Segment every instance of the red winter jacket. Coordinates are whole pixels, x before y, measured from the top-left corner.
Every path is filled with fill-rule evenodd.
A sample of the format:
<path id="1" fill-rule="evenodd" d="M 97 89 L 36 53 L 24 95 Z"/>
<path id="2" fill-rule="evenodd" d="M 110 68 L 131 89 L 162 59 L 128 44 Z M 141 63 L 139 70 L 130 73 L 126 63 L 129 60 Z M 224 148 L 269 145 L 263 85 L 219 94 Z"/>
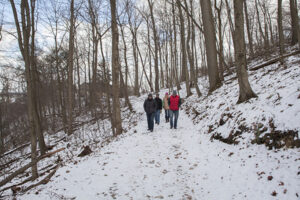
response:
<path id="1" fill-rule="evenodd" d="M 174 96 L 172 95 L 169 99 L 169 104 L 170 110 L 176 111 L 177 109 L 178 111 L 181 104 L 181 100 L 179 96 L 178 95 Z"/>

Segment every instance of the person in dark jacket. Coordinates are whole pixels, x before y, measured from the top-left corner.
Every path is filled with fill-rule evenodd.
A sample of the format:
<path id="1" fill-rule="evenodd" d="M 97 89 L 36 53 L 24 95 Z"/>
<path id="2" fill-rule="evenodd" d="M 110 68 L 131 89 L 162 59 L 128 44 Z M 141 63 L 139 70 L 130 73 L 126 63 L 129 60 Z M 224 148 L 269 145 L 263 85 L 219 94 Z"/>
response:
<path id="1" fill-rule="evenodd" d="M 160 115 L 162 111 L 162 101 L 159 97 L 159 95 L 157 92 L 155 100 L 157 105 L 157 107 L 155 115 L 155 123 L 158 124 L 160 123 Z"/>
<path id="2" fill-rule="evenodd" d="M 179 113 L 179 108 L 181 105 L 181 99 L 179 95 L 178 97 L 176 90 L 174 90 L 171 97 L 170 97 L 168 101 L 170 110 L 170 128 L 173 129 L 171 128 L 177 129 L 177 124 Z"/>
<path id="3" fill-rule="evenodd" d="M 155 100 L 153 99 L 152 94 L 149 94 L 147 99 L 145 101 L 143 106 L 147 116 L 148 130 L 151 130 L 149 131 L 153 132 L 154 126 L 154 119 L 155 113 L 157 109 L 157 105 Z"/>

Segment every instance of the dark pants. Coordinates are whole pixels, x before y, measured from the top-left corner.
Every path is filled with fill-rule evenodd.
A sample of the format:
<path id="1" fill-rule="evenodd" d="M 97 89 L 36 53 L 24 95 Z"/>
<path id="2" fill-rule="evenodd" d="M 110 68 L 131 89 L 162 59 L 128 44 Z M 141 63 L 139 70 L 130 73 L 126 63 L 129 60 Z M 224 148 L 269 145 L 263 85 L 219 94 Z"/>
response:
<path id="1" fill-rule="evenodd" d="M 148 129 L 151 131 L 153 131 L 154 125 L 154 119 L 155 113 L 146 113 L 147 117 Z"/>
<path id="2" fill-rule="evenodd" d="M 165 110 L 165 117 L 166 121 L 168 121 L 170 117 L 170 110 Z"/>
<path id="3" fill-rule="evenodd" d="M 157 110 L 155 113 L 155 121 L 158 125 L 160 122 L 160 111 L 162 110 Z"/>
<path id="4" fill-rule="evenodd" d="M 173 126 L 176 130 L 177 126 L 177 123 L 179 114 L 179 110 L 174 111 L 176 110 L 170 110 L 170 127 L 173 128 Z M 174 117 L 174 122 L 173 120 Z"/>

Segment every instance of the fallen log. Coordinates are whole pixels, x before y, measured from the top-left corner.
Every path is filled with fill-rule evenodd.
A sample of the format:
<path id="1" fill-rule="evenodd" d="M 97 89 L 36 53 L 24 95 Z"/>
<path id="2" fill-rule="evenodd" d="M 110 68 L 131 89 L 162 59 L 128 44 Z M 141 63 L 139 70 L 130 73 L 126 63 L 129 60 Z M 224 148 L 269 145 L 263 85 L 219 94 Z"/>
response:
<path id="1" fill-rule="evenodd" d="M 270 65 L 280 61 L 280 60 L 285 58 L 288 57 L 299 54 L 300 52 L 300 50 L 293 52 L 279 57 L 272 59 L 260 65 L 254 67 L 248 70 L 253 71 L 255 71 L 262 68 Z"/>
<path id="2" fill-rule="evenodd" d="M 59 167 L 59 163 L 54 170 L 50 173 L 43 179 L 37 183 L 29 186 L 21 192 L 25 192 L 24 193 L 34 188 L 35 187 L 36 187 L 42 184 L 47 184 L 50 180 L 52 177 L 56 172 Z"/>
<path id="3" fill-rule="evenodd" d="M 13 188 L 18 188 L 18 186 L 20 186 L 32 180 L 31 176 L 30 178 L 28 178 L 21 182 L 13 185 L 8 186 L 0 190 L 0 193 L 5 191 L 11 189 L 14 191 L 15 189 Z M 53 166 L 53 164 L 51 164 L 39 170 L 41 171 L 42 170 L 46 170 L 42 172 L 38 175 L 40 176 L 43 176 L 50 171 L 56 168 L 57 166 L 58 165 Z"/>
<path id="4" fill-rule="evenodd" d="M 56 153 L 57 153 L 64 150 L 66 148 L 62 148 L 58 149 L 52 152 L 47 153 L 37 158 L 35 161 L 31 162 L 24 166 L 20 168 L 11 174 L 0 182 L 0 187 L 11 181 L 11 180 L 17 176 L 22 173 L 29 168 L 35 164 L 39 161 L 47 157 L 49 157 L 55 154 Z"/>

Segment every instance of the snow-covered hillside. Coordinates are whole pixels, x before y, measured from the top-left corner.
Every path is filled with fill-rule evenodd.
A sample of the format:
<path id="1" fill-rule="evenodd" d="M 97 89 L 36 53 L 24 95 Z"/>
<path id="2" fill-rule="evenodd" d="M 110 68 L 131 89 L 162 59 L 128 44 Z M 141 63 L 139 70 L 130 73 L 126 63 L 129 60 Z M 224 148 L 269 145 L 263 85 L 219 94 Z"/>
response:
<path id="1" fill-rule="evenodd" d="M 298 145 L 299 140 L 300 122 L 300 56 L 293 56 L 286 60 L 287 68 L 280 67 L 276 64 L 251 72 L 249 79 L 252 87 L 259 97 L 237 106 L 238 92 L 237 80 L 229 77 L 223 86 L 207 97 L 207 80 L 199 79 L 199 84 L 204 95 L 199 98 L 195 95 L 185 99 L 179 115 L 178 130 L 170 129 L 169 124 L 164 122 L 164 114 L 161 115 L 162 123 L 155 126 L 153 133 L 147 132 L 146 117 L 143 113 L 142 105 L 146 95 L 139 98 L 133 97 L 131 99 L 135 112 L 131 115 L 124 115 L 127 132 L 120 136 L 101 146 L 92 146 L 93 153 L 83 158 L 74 157 L 64 162 L 48 184 L 39 186 L 23 194 L 18 195 L 17 199 L 157 199 L 300 199 L 300 148 L 286 148 Z M 78 130 L 78 134 L 84 132 L 88 135 L 92 135 L 95 129 L 86 130 L 82 128 Z M 11 191 L 5 191 L 6 198 L 12 198 Z M 69 158 L 65 152 L 59 152 L 63 159 Z M 292 138 L 282 136 L 294 133 Z M 183 98 L 185 93 L 183 88 L 180 93 Z M 167 90 L 163 90 L 160 93 L 161 98 Z M 249 65 L 250 68 L 259 62 Z"/>

